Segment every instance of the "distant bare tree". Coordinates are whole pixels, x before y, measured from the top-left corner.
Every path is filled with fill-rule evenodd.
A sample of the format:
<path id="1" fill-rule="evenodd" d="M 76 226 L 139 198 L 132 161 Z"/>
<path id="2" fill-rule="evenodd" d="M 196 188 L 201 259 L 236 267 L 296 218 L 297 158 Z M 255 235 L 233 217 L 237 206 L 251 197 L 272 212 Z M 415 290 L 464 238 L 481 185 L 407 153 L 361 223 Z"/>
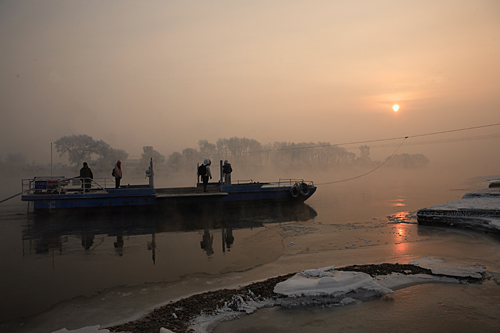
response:
<path id="1" fill-rule="evenodd" d="M 97 168 L 101 170 L 105 170 L 114 165 L 119 160 L 123 161 L 127 159 L 129 155 L 125 151 L 121 149 L 117 149 L 110 147 L 110 145 L 101 140 L 98 141 L 98 145 L 96 153 L 99 156 L 95 163 Z"/>
<path id="2" fill-rule="evenodd" d="M 239 162 L 244 163 L 248 158 L 247 164 L 250 158 L 247 154 L 262 151 L 262 144 L 258 141 L 253 139 L 234 137 L 228 139 L 224 138 L 218 138 L 216 145 L 219 156 L 233 160 L 235 162 Z M 260 164 L 261 159 L 257 154 L 252 154 L 252 165 Z"/>
<path id="3" fill-rule="evenodd" d="M 182 154 L 184 158 L 184 167 L 189 168 L 192 164 L 193 168 L 196 166 L 196 163 L 202 163 L 205 157 L 201 157 L 200 153 L 195 149 L 193 148 L 185 148 L 182 152 Z"/>
<path id="4" fill-rule="evenodd" d="M 165 162 L 165 157 L 157 151 L 151 146 L 144 146 L 140 161 L 140 168 L 146 170 L 146 169 L 149 165 L 151 158 L 153 159 L 153 162 L 155 166 L 159 166 Z"/>
<path id="5" fill-rule="evenodd" d="M 91 159 L 91 155 L 97 152 L 98 147 L 98 143 L 91 137 L 87 135 L 73 135 L 62 137 L 55 142 L 55 147 L 57 151 L 61 157 L 67 153 L 70 164 L 74 165 L 78 165 L 84 161 L 88 160 L 89 162 Z"/>
<path id="6" fill-rule="evenodd" d="M 370 156 L 370 147 L 366 145 L 363 145 L 359 147 L 360 153 L 360 157 L 357 158 L 356 162 L 360 165 L 365 166 L 369 166 L 372 162 Z"/>
<path id="7" fill-rule="evenodd" d="M 201 154 L 211 157 L 217 154 L 217 148 L 215 144 L 212 144 L 207 141 L 209 140 L 199 140 L 198 144 L 200 151 Z"/>
<path id="8" fill-rule="evenodd" d="M 124 150 L 111 148 L 109 144 L 101 140 L 97 141 L 87 135 L 72 135 L 70 136 L 65 136 L 58 139 L 55 143 L 56 150 L 61 157 L 66 154 L 68 154 L 68 158 L 71 165 L 78 165 L 85 161 L 90 162 L 93 156 L 98 156 L 97 163 L 101 168 L 109 164 L 113 165 L 119 159 L 124 160 L 128 158 L 128 154 Z"/>
<path id="9" fill-rule="evenodd" d="M 168 167 L 172 169 L 174 171 L 179 171 L 183 164 L 183 156 L 182 154 L 178 152 L 171 153 L 168 157 L 166 162 Z"/>

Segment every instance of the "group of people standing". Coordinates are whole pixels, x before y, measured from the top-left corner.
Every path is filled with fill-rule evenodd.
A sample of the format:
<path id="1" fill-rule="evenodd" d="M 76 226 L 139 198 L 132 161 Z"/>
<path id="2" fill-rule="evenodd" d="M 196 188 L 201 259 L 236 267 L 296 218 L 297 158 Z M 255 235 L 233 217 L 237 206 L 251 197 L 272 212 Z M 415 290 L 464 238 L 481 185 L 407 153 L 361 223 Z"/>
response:
<path id="1" fill-rule="evenodd" d="M 91 188 L 91 181 L 93 178 L 93 174 L 87 163 L 88 162 L 83 162 L 83 166 L 80 170 L 80 174 L 79 178 L 81 178 L 82 186 L 83 188 L 87 189 Z M 115 179 L 115 188 L 118 189 L 120 188 L 120 182 L 123 175 L 121 168 L 121 162 L 119 159 L 112 171 L 112 175 Z"/>
<path id="2" fill-rule="evenodd" d="M 207 188 L 208 180 L 212 178 L 211 169 L 210 171 L 211 159 L 205 159 L 202 165 L 199 166 L 198 170 L 198 174 L 202 179 L 204 192 L 207 192 Z M 86 161 L 85 163 L 84 161 L 83 166 L 80 170 L 80 176 L 83 188 L 87 189 L 91 188 L 91 181 L 93 178 L 93 174 Z M 123 175 L 121 167 L 121 162 L 119 159 L 112 171 L 112 175 L 115 179 L 115 188 L 118 189 L 120 188 L 120 182 Z M 225 160 L 222 167 L 225 185 L 231 185 L 231 178 L 232 168 L 230 163 L 226 160 Z"/>
<path id="3" fill-rule="evenodd" d="M 209 178 L 210 179 L 212 179 L 212 176 L 210 168 L 211 164 L 211 160 L 209 159 L 205 159 L 203 163 L 198 167 L 198 175 L 202 177 L 201 178 L 203 183 L 203 191 L 207 193 L 207 187 Z M 222 167 L 222 170 L 224 178 L 224 185 L 231 185 L 231 177 L 232 169 L 231 164 L 227 161 L 229 160 L 225 160 Z"/>

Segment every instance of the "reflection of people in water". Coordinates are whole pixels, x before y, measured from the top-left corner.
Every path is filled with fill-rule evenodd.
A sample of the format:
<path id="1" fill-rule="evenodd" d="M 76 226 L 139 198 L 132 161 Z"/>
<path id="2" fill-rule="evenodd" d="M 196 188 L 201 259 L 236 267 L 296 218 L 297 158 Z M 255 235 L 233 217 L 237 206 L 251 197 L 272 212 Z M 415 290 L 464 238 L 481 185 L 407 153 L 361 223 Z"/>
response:
<path id="1" fill-rule="evenodd" d="M 114 244 L 114 247 L 117 248 L 123 248 L 124 245 L 123 236 L 117 236 L 117 240 Z"/>
<path id="2" fill-rule="evenodd" d="M 124 255 L 122 253 L 124 245 L 124 243 L 123 236 L 119 236 L 115 237 L 117 238 L 116 242 L 114 242 L 114 246 L 119 256 L 120 256 Z"/>
<path id="3" fill-rule="evenodd" d="M 147 247 L 149 251 L 152 251 L 152 256 L 153 264 L 155 264 L 155 254 L 156 250 L 155 233 L 152 233 L 152 241 L 147 243 Z"/>
<path id="4" fill-rule="evenodd" d="M 203 236 L 203 240 L 200 243 L 201 248 L 207 253 L 207 256 L 211 256 L 214 253 L 212 243 L 213 245 L 213 235 L 210 235 L 209 230 L 205 228 Z"/>
<path id="5" fill-rule="evenodd" d="M 94 239 L 94 235 L 82 235 L 81 242 L 82 247 L 83 247 L 87 250 L 89 250 L 93 244 Z"/>
<path id="6" fill-rule="evenodd" d="M 232 232 L 232 228 L 227 228 L 222 230 L 223 232 L 223 251 L 225 251 L 225 248 L 226 246 L 229 252 L 231 247 L 234 242 L 234 238 Z"/>

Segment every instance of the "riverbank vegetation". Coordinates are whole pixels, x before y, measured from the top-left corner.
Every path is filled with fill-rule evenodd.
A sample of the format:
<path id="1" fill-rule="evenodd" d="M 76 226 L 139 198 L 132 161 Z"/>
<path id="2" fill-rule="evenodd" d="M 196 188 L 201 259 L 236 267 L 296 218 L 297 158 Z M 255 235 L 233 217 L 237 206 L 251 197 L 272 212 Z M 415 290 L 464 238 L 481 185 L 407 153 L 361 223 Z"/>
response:
<path id="1" fill-rule="evenodd" d="M 62 137 L 55 142 L 55 150 L 60 158 L 67 159 L 68 164 L 44 165 L 29 161 L 22 153 L 13 153 L 0 158 L 0 169 L 11 174 L 27 173 L 48 175 L 52 172 L 56 174 L 76 174 L 84 161 L 88 163 L 95 173 L 107 174 L 118 160 L 122 161 L 126 170 L 130 173 L 142 174 L 148 168 L 150 159 L 153 159 L 155 171 L 165 174 L 183 173 L 193 169 L 198 163 L 202 163 L 205 158 L 209 158 L 213 165 L 218 165 L 219 161 L 228 160 L 235 168 L 266 168 L 280 170 L 298 170 L 323 171 L 350 168 L 370 169 L 384 163 L 386 167 L 402 169 L 418 169 L 425 168 L 430 162 L 428 158 L 421 154 L 396 154 L 381 161 L 373 160 L 370 155 L 370 147 L 366 145 L 359 146 L 357 152 L 349 151 L 344 147 L 326 142 L 277 142 L 263 144 L 254 139 L 234 137 L 228 138 L 220 138 L 214 143 L 204 140 L 199 140 L 197 148 L 188 147 L 180 151 L 176 151 L 168 155 L 163 155 L 151 146 L 144 146 L 140 159 L 128 159 L 129 155 L 125 150 L 113 148 L 107 143 L 101 140 L 97 140 L 87 135 L 72 135 Z"/>

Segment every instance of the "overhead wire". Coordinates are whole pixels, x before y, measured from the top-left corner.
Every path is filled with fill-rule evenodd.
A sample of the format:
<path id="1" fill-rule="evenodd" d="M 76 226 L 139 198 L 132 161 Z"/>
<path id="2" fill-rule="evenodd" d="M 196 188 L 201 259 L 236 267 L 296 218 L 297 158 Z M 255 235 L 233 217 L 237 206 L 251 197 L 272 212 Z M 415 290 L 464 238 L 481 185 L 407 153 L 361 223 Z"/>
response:
<path id="1" fill-rule="evenodd" d="M 309 149 L 316 148 L 351 145 L 371 143 L 397 140 L 409 138 L 414 138 L 421 137 L 430 136 L 448 133 L 464 131 L 483 128 L 489 127 L 500 126 L 500 123 L 493 123 L 495 124 L 490 124 L 449 130 L 427 133 L 407 136 L 403 136 L 388 138 L 377 139 L 358 141 L 339 143 L 329 144 L 331 143 L 318 145 L 302 147 L 290 147 L 278 149 L 265 150 L 261 151 L 255 151 L 258 152 L 279 151 L 288 150 Z M 459 141 L 459 138 L 455 139 L 447 139 L 451 141 L 455 140 Z M 495 134 L 494 134 L 490 136 L 500 136 Z"/>
<path id="2" fill-rule="evenodd" d="M 461 142 L 474 141 L 493 139 L 500 138 L 500 133 L 498 134 L 493 134 L 474 136 L 463 136 L 452 138 L 436 139 L 430 140 L 410 141 L 405 143 L 405 146 L 414 146 L 434 144 L 449 143 Z M 393 147 L 397 145 L 393 143 L 388 143 L 384 144 L 380 144 L 370 145 L 370 148 L 378 148 Z"/>
<path id="3" fill-rule="evenodd" d="M 360 178 L 369 174 L 375 171 L 381 167 L 391 159 L 396 153 L 403 144 L 408 137 L 404 137 L 403 141 L 402 141 L 393 153 L 382 163 L 373 169 L 363 174 L 353 177 L 350 178 L 337 181 L 328 182 L 322 183 L 318 183 L 315 185 L 326 185 L 344 182 Z"/>
<path id="4" fill-rule="evenodd" d="M 399 137 L 383 139 L 360 141 L 358 141 L 340 144 L 334 144 L 337 146 L 341 146 L 355 144 L 369 143 L 387 141 L 391 141 L 403 138 L 403 140 L 390 156 L 383 162 L 377 166 L 373 169 L 367 172 L 357 176 L 345 179 L 329 182 L 315 184 L 318 185 L 327 185 L 345 182 L 363 177 L 377 170 L 389 161 L 396 153 L 403 144 L 410 136 L 406 136 L 404 137 Z M 483 128 L 496 126 L 500 126 L 500 123 L 494 123 L 485 125 L 468 127 L 436 132 L 427 133 L 421 134 L 417 134 L 410 137 L 414 138 L 457 132 L 466 131 Z M 428 143 L 455 142 L 458 141 L 479 140 L 500 137 L 500 135 L 496 134 L 491 134 L 491 135 L 471 137 L 465 138 L 455 138 L 438 140 L 427 142 Z M 335 145 L 330 144 L 320 145 L 309 147 L 302 147 L 305 148 L 313 148 L 322 147 L 333 146 Z M 413 143 L 413 145 L 424 144 L 426 143 Z M 301 149 L 298 147 L 294 147 L 294 149 Z"/>

